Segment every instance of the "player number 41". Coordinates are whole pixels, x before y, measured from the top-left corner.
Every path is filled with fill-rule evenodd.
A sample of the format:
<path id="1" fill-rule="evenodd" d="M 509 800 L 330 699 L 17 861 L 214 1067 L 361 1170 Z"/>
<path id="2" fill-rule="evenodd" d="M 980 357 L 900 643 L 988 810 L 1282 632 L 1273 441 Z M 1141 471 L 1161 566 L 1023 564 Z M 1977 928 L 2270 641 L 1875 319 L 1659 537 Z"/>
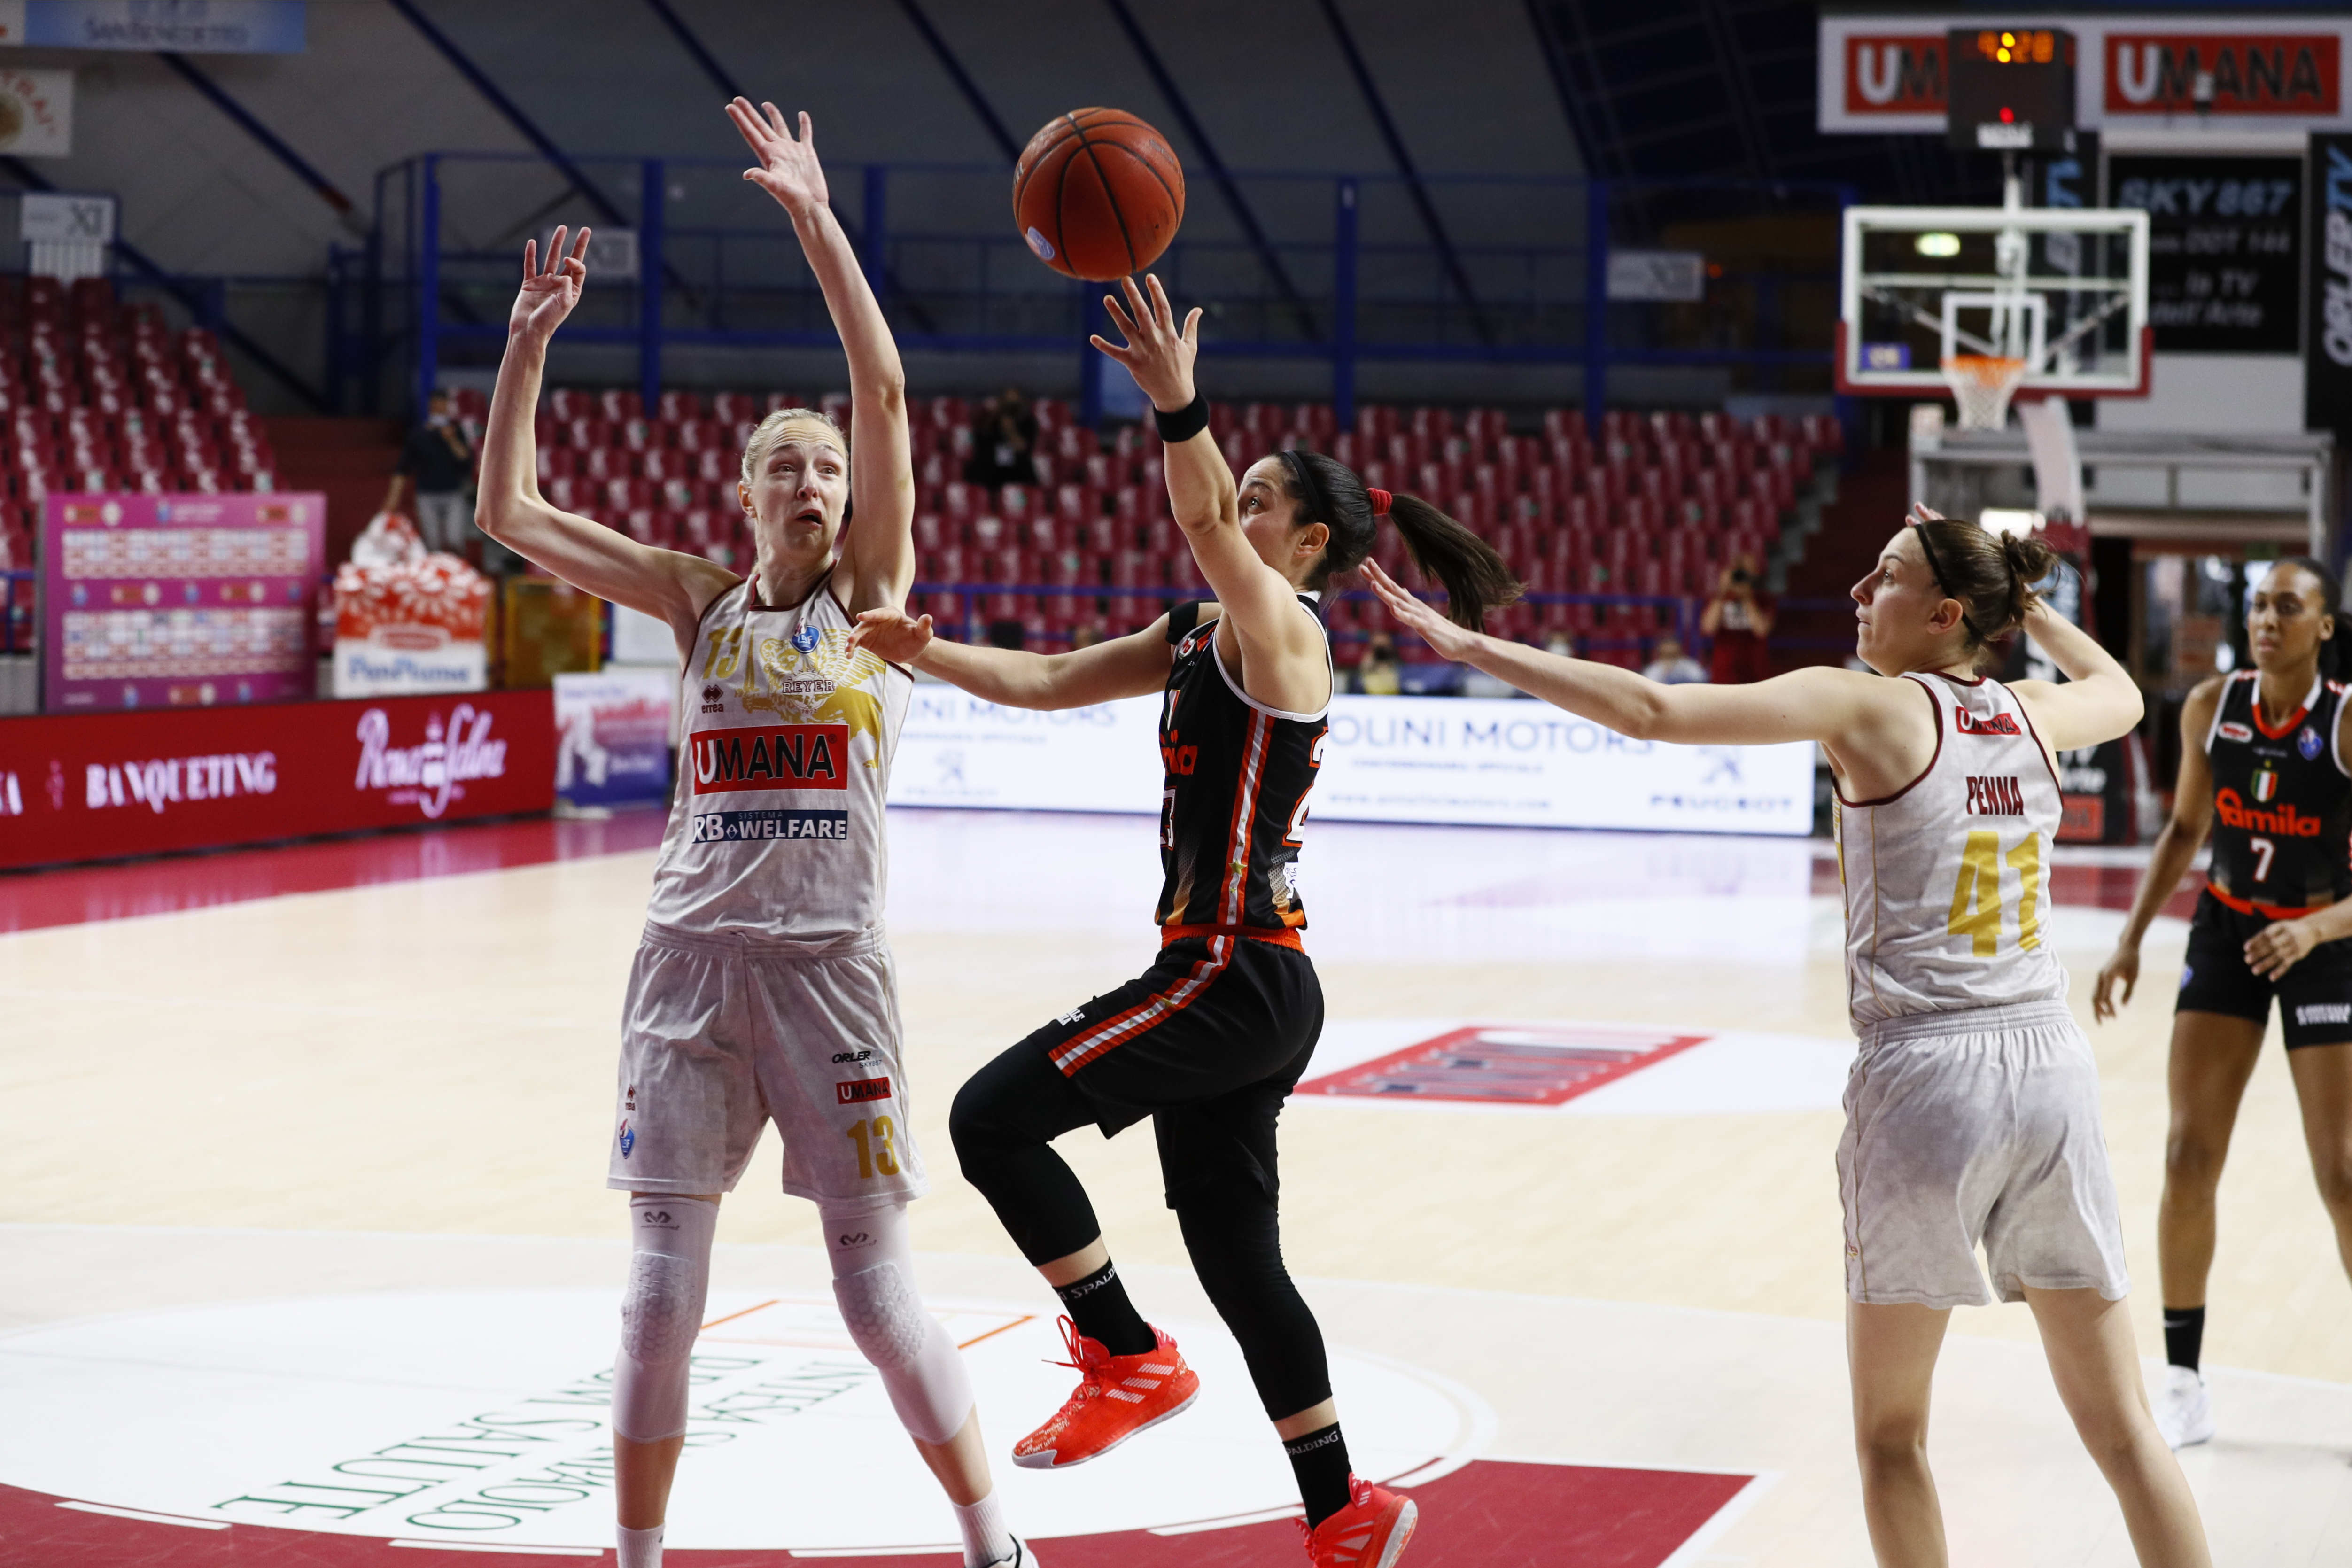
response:
<path id="1" fill-rule="evenodd" d="M 1969 936 L 1974 956 L 1991 956 L 1996 951 L 2003 921 L 2000 889 L 2003 864 L 2020 872 L 2021 890 L 2018 911 L 2018 947 L 2025 951 L 2038 947 L 2038 901 L 2040 873 L 2040 835 L 2031 833 L 2014 848 L 2002 855 L 1997 833 L 1988 830 L 1969 831 L 1962 853 L 1948 927 L 1950 934 Z"/>
<path id="2" fill-rule="evenodd" d="M 856 1145 L 860 1179 L 870 1179 L 877 1175 L 892 1176 L 899 1173 L 900 1164 L 895 1144 L 895 1130 L 890 1117 L 879 1115 L 855 1122 L 845 1134 Z"/>

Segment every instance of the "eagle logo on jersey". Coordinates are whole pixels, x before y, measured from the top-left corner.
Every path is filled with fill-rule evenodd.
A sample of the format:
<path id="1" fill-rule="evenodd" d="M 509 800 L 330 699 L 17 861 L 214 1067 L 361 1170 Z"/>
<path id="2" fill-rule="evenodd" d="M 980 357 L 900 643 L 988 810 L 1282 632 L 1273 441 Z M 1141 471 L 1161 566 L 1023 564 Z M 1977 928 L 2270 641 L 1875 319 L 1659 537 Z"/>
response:
<path id="1" fill-rule="evenodd" d="M 876 768 L 884 743 L 881 702 L 862 686 L 887 667 L 884 660 L 868 650 L 851 650 L 848 631 L 802 626 L 790 637 L 760 638 L 741 690 L 742 706 L 748 710 L 773 712 L 787 721 L 846 724 L 853 737 L 863 732 L 874 742 L 874 753 L 864 765 Z M 756 692 L 751 688 L 763 676 L 768 690 Z"/>
<path id="2" fill-rule="evenodd" d="M 2295 742 L 2298 752 L 2306 761 L 2315 761 L 2323 748 L 2323 740 L 2315 729 L 2306 723 L 2297 734 Z"/>

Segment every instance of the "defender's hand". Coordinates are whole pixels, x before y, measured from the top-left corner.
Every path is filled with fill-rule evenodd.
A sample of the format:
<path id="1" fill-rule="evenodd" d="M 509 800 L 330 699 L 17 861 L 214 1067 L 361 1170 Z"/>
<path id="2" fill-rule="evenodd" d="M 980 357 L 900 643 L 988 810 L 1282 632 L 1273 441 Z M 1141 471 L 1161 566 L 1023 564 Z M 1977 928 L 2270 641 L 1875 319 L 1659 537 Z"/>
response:
<path id="1" fill-rule="evenodd" d="M 1193 367 L 1198 350 L 1199 307 L 1189 311 L 1181 329 L 1177 326 L 1171 306 L 1156 275 L 1147 275 L 1149 299 L 1131 279 L 1120 280 L 1127 304 L 1109 295 L 1103 297 L 1106 310 L 1127 341 L 1124 345 L 1114 345 L 1099 334 L 1089 336 L 1090 344 L 1126 367 L 1159 412 L 1173 414 L 1192 405 L 1195 395 Z"/>
<path id="2" fill-rule="evenodd" d="M 2098 973 L 2095 984 L 2093 1005 L 2095 1019 L 2103 1021 L 2116 1016 L 2120 1006 L 2130 1000 L 2139 973 L 2140 957 L 2138 948 L 2119 946 Z M 2114 996 L 2113 992 L 2119 984 L 2121 987 L 2120 997 Z"/>
<path id="3" fill-rule="evenodd" d="M 933 640 L 934 624 L 931 616 L 909 616 L 903 609 L 877 608 L 861 612 L 848 639 L 851 651 L 867 650 L 887 661 L 911 668 Z"/>
<path id="4" fill-rule="evenodd" d="M 583 290 L 587 273 L 583 256 L 593 230 L 581 228 L 568 256 L 563 252 L 568 229 L 560 226 L 551 237 L 545 268 L 540 266 L 536 239 L 527 240 L 524 256 L 524 279 L 509 320 L 510 335 L 530 338 L 544 344 L 576 305 Z"/>

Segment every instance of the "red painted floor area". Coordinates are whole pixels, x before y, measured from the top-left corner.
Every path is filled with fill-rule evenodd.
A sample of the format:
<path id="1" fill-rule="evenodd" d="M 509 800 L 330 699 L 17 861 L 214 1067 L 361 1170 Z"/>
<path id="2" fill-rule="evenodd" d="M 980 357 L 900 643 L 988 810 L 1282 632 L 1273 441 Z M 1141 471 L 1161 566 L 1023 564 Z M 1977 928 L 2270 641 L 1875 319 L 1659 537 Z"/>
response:
<path id="1" fill-rule="evenodd" d="M 604 821 L 536 817 L 424 830 L 405 830 L 320 841 L 0 875 L 0 933 L 173 912 L 312 891 L 445 877 L 652 848 L 659 843 L 667 814 L 652 809 L 622 813 Z"/>
<path id="2" fill-rule="evenodd" d="M 1422 1510 L 1420 1527 L 1405 1555 L 1412 1568 L 1656 1568 L 1731 1500 L 1751 1479 L 1748 1476 L 1480 1460 L 1412 1491 Z M 481 1542 L 464 1552 L 392 1546 L 383 1540 L 243 1524 L 219 1529 L 149 1522 L 67 1509 L 43 1494 L 0 1486 L 0 1563 L 76 1568 L 475 1568 L 497 1563 L 556 1562 L 561 1558 L 488 1552 Z M 1129 1531 L 1040 1542 L 1054 1568 L 1295 1568 L 1306 1557 L 1294 1522 L 1279 1521 L 1171 1536 Z M 670 1568 L 787 1568 L 808 1562 L 781 1549 L 747 1552 L 673 1551 L 665 1554 Z M 858 1557 L 862 1568 L 953 1568 L 952 1555 Z"/>

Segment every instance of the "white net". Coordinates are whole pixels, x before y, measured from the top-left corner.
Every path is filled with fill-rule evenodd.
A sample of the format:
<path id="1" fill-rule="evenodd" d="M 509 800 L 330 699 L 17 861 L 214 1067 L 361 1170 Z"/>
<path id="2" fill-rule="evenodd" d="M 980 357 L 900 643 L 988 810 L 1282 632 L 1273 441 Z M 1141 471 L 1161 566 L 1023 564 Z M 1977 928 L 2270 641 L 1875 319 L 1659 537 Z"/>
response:
<path id="1" fill-rule="evenodd" d="M 1954 395 L 1958 411 L 1958 428 L 1996 430 L 2004 427 L 2011 398 L 2023 378 L 2029 363 L 2024 357 L 1964 354 L 1949 356 L 1942 361 L 1942 372 Z"/>

